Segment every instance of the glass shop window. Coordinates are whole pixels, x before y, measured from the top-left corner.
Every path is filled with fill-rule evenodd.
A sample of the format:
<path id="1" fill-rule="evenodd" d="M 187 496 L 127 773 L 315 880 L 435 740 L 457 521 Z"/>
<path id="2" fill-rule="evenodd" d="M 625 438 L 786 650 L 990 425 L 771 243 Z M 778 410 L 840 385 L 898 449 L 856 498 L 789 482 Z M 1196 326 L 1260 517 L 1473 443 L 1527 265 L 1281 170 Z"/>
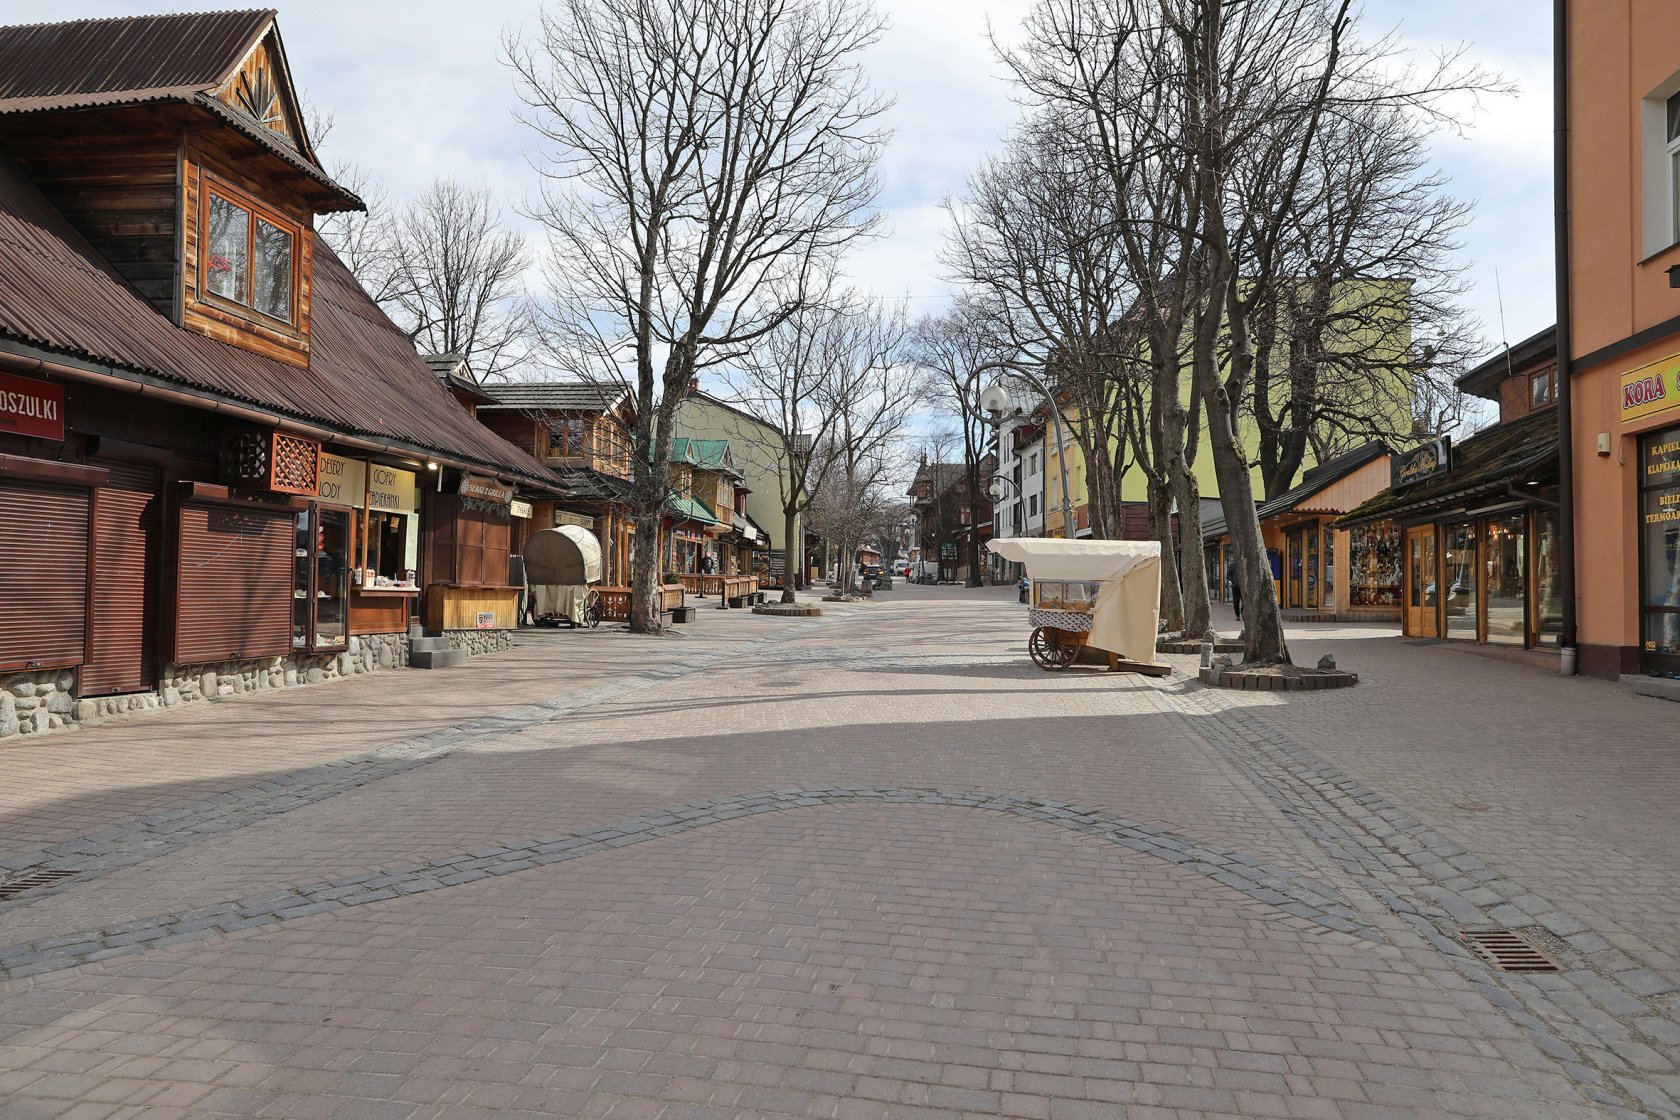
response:
<path id="1" fill-rule="evenodd" d="M 1478 641 L 1479 633 L 1476 534 L 1473 521 L 1445 527 L 1446 633 L 1447 638 Z"/>
<path id="2" fill-rule="evenodd" d="M 347 643 L 350 564 L 351 511 L 313 507 L 298 513 L 296 522 L 294 580 L 293 634 L 292 643 L 294 649 L 336 648 Z"/>
<path id="3" fill-rule="evenodd" d="M 406 578 L 407 537 L 410 519 L 406 514 L 390 512 L 375 512 L 369 515 L 367 546 L 367 566 L 376 576 L 399 582 Z"/>
<path id="4" fill-rule="evenodd" d="M 1486 574 L 1486 640 L 1489 644 L 1523 646 L 1526 638 L 1527 568 L 1526 557 L 1526 513 L 1516 513 L 1486 521 L 1484 538 Z"/>

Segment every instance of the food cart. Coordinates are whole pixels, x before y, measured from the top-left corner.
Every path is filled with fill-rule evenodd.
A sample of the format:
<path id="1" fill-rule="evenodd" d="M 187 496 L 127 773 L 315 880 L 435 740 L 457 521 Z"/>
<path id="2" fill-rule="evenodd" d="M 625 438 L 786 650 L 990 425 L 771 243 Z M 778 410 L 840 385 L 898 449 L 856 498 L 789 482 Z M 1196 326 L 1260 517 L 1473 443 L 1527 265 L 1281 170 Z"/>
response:
<path id="1" fill-rule="evenodd" d="M 534 532 L 525 546 L 524 557 L 532 611 L 539 625 L 557 626 L 562 620 L 574 627 L 597 627 L 605 614 L 602 596 L 591 586 L 602 578 L 602 561 L 599 541 L 593 533 L 577 525 L 563 525 Z"/>
<path id="2" fill-rule="evenodd" d="M 1170 670 L 1154 661 L 1159 620 L 1160 548 L 1159 542 L 1007 538 L 988 542 L 987 548 L 1007 561 L 1023 564 L 1030 582 L 1028 651 L 1034 662 L 1046 670 L 1063 670 L 1080 658 L 1082 649 L 1105 651 L 1110 669 L 1163 675 Z"/>

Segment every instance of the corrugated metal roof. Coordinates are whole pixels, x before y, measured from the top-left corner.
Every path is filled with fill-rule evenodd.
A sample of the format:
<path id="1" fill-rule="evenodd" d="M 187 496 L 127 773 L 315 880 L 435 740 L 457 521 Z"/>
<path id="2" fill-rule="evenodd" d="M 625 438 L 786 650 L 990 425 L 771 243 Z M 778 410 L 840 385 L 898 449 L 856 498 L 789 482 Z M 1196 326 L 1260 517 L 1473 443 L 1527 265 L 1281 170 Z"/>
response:
<path id="1" fill-rule="evenodd" d="M 623 387 L 578 381 L 574 382 L 512 382 L 484 386 L 485 391 L 496 398 L 497 403 L 481 406 L 484 410 L 507 409 L 561 409 L 591 411 L 604 411 L 616 407 L 627 394 Z"/>
<path id="2" fill-rule="evenodd" d="M 303 370 L 176 327 L 137 294 L 39 192 L 15 162 L 0 155 L 0 334 L 46 351 L 151 376 L 350 434 L 394 439 L 549 486 L 557 480 L 546 467 L 481 426 L 462 408 L 324 242 L 315 242 L 310 367 Z"/>
<path id="3" fill-rule="evenodd" d="M 0 27 L 0 101 L 33 100 L 44 102 L 118 92 L 201 90 L 215 87 L 239 63 L 276 16 L 275 10 L 257 10 L 170 14 Z"/>
<path id="4" fill-rule="evenodd" d="M 59 23 L 0 27 L 0 115 L 98 109 L 164 103 L 182 104 L 213 115 L 326 189 L 330 196 L 316 204 L 318 212 L 366 209 L 361 199 L 337 183 L 291 140 L 253 121 L 212 95 L 272 24 L 277 13 L 266 9 L 82 20 Z"/>

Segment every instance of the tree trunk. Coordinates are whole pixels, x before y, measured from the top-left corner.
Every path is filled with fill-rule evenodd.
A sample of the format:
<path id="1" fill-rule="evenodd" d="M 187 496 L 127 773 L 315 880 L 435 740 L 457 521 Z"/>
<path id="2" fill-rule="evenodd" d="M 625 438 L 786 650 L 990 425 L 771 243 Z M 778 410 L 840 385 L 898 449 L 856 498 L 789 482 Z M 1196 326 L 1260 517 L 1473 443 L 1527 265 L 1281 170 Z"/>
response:
<path id="1" fill-rule="evenodd" d="M 1185 633 L 1183 594 L 1177 568 L 1173 563 L 1173 546 L 1171 524 L 1172 491 L 1168 486 L 1151 480 L 1149 488 L 1148 511 L 1151 537 L 1160 543 L 1162 560 L 1160 609 L 1169 631 Z"/>
<path id="2" fill-rule="evenodd" d="M 1205 553 L 1202 544 L 1199 485 L 1192 473 L 1181 469 L 1171 481 L 1179 513 L 1180 540 L 1184 542 L 1180 572 L 1184 611 L 1184 633 L 1199 639 L 1211 626 L 1211 606 Z"/>
<path id="3" fill-rule="evenodd" d="M 782 591 L 780 602 L 787 604 L 796 603 L 794 574 L 797 566 L 796 559 L 803 552 L 796 553 L 794 541 L 799 511 L 790 506 L 784 506 L 784 570 L 782 580 Z"/>
<path id="4" fill-rule="evenodd" d="M 640 509 L 635 519 L 636 529 L 630 611 L 628 621 L 630 630 L 635 633 L 656 634 L 661 632 L 659 618 L 657 588 L 661 581 L 661 566 L 660 531 L 662 515 L 657 514 L 650 518 Z"/>

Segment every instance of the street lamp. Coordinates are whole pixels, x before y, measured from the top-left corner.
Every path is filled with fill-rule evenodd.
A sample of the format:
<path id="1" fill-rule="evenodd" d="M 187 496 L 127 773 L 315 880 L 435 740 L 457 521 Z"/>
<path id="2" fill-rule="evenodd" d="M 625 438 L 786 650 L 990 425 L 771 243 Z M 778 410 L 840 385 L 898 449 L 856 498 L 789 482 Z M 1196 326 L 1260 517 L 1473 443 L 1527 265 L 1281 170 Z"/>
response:
<path id="1" fill-rule="evenodd" d="M 1067 473 L 1065 424 L 1052 392 L 1022 364 L 1000 360 L 990 365 L 1008 368 L 1028 382 L 1041 393 L 1053 419 L 1055 429 L 1061 487 L 1061 503 L 1064 520 L 1064 536 L 1072 539 L 1075 523 Z M 997 429 L 1005 418 L 1004 414 L 1012 402 L 1008 390 L 1001 384 L 995 384 L 982 392 L 980 398 L 981 407 L 989 416 L 988 423 Z"/>

